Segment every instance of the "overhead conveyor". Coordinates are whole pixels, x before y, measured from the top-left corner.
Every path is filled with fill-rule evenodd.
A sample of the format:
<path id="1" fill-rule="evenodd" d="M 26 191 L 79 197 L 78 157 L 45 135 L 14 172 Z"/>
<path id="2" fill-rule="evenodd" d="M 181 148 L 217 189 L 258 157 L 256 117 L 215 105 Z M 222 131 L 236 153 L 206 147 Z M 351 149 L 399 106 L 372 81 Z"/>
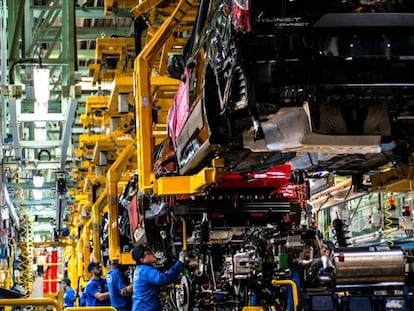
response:
<path id="1" fill-rule="evenodd" d="M 112 15 L 116 14 L 119 10 L 126 9 L 129 11 L 129 9 L 135 5 L 136 5 L 137 1 L 135 0 L 105 0 L 104 3 L 104 11 L 105 15 Z"/>
<path id="2" fill-rule="evenodd" d="M 108 246 L 108 250 L 95 246 L 92 251 L 95 260 L 100 260 L 103 253 L 108 251 L 110 259 L 118 259 L 121 264 L 133 264 L 129 251 L 121 246 L 119 234 L 119 197 L 129 179 L 135 174 L 144 177 L 146 173 L 138 163 L 142 157 L 141 153 L 152 160 L 153 147 L 167 137 L 166 119 L 180 81 L 168 77 L 166 72 L 168 56 L 172 53 L 180 53 L 188 38 L 195 18 L 198 1 L 184 1 L 157 6 L 160 2 L 143 1 L 132 13 L 138 19 L 145 16 L 146 29 L 139 33 L 139 37 L 106 37 L 96 38 L 95 63 L 89 65 L 89 74 L 94 85 L 98 85 L 98 92 L 86 97 L 85 112 L 79 117 L 84 131 L 79 137 L 79 146 L 76 150 L 76 155 L 82 160 L 80 166 L 73 170 L 73 176 L 78 182 L 78 189 L 68 189 L 75 197 L 75 202 L 71 207 L 73 215 L 71 231 L 76 232 L 76 228 L 82 228 L 81 236 L 74 249 L 85 249 L 91 240 L 93 245 L 102 242 L 102 224 L 98 222 L 98 218 L 107 218 L 108 226 Z M 150 192 L 162 195 L 189 194 L 202 189 L 204 185 L 215 181 L 215 168 L 210 167 L 191 177 L 178 177 L 171 179 L 161 179 L 155 183 Z M 136 98 L 142 98 L 138 93 L 144 83 L 147 87 L 152 103 L 148 110 L 150 117 L 146 114 L 136 114 Z M 113 8 L 121 9 L 115 0 L 107 5 L 105 12 L 115 13 Z M 146 70 L 137 72 L 137 65 L 133 66 L 133 61 L 144 64 Z M 137 128 L 151 131 L 150 135 L 137 139 L 141 132 Z M 215 160 L 214 165 L 221 168 L 224 164 L 219 160 Z M 136 53 L 144 56 L 135 59 Z M 86 258 L 76 258 L 77 262 Z M 145 77 L 140 76 L 145 72 Z M 148 177 L 153 178 L 153 173 Z"/>
<path id="3" fill-rule="evenodd" d="M 92 83 L 94 84 L 106 81 L 112 81 L 115 77 L 128 74 L 132 75 L 132 63 L 135 57 L 135 43 L 133 37 L 115 37 L 109 38 L 103 37 L 96 39 L 95 59 L 95 63 L 89 65 L 89 76 L 93 77 Z"/>
<path id="4" fill-rule="evenodd" d="M 133 107 L 133 61 L 135 57 L 135 46 L 134 39 L 130 37 L 113 37 L 109 38 L 98 38 L 96 42 L 95 55 L 95 63 L 89 65 L 89 74 L 92 78 L 92 84 L 98 84 L 98 92 L 86 98 L 85 112 L 81 115 L 80 119 L 85 132 L 79 136 L 79 147 L 76 151 L 78 156 L 83 159 L 81 167 L 74 171 L 78 177 L 79 183 L 77 201 L 77 215 L 81 215 L 79 222 L 72 224 L 82 229 L 82 235 L 76 248 L 83 249 L 92 246 L 91 252 L 95 261 L 104 262 L 103 254 L 109 254 L 110 259 L 118 259 L 123 264 L 132 263 L 130 256 L 121 254 L 121 247 L 119 242 L 118 217 L 118 197 L 128 180 L 136 171 L 136 151 L 135 118 Z M 83 266 L 87 266 L 88 258 L 82 258 Z M 89 275 L 83 268 L 82 275 Z M 108 85 L 112 86 L 108 92 Z M 106 226 L 103 221 L 107 222 Z"/>
<path id="5" fill-rule="evenodd" d="M 163 298 L 175 310 L 211 310 L 222 309 L 265 310 L 279 304 L 283 310 L 308 310 L 305 304 L 329 301 L 338 306 L 337 294 L 347 289 L 370 293 L 373 287 L 386 290 L 381 281 L 388 281 L 388 270 L 395 290 L 403 290 L 404 269 L 410 268 L 408 279 L 412 280 L 414 268 L 404 261 L 409 256 L 400 249 L 390 247 L 352 250 L 344 249 L 334 254 L 325 231 L 315 225 L 310 205 L 324 213 L 326 204 L 360 195 L 350 189 L 355 184 L 350 180 L 309 199 L 309 185 L 303 172 L 294 170 L 291 163 L 276 164 L 264 156 L 261 161 L 273 167 L 253 166 L 241 152 L 215 149 L 202 159 L 190 151 L 183 156 L 201 161 L 187 170 L 182 169 L 182 162 L 171 170 L 167 160 L 178 159 L 176 145 L 168 140 L 174 130 L 168 120 L 177 90 L 186 77 L 190 87 L 200 92 L 193 96 L 190 91 L 188 109 L 200 116 L 215 103 L 224 110 L 211 115 L 209 123 L 196 133 L 192 128 L 183 130 L 196 146 L 199 132 L 205 139 L 209 130 L 227 122 L 218 117 L 225 112 L 219 97 L 194 108 L 204 95 L 221 87 L 217 80 L 205 80 L 204 62 L 211 52 L 205 42 L 217 42 L 199 35 L 205 31 L 202 26 L 194 28 L 201 41 L 194 42 L 197 58 L 184 58 L 183 67 L 192 73 L 178 71 L 174 79 L 169 76 L 171 55 L 182 57 L 197 18 L 208 16 L 206 24 L 211 26 L 210 17 L 220 17 L 216 26 L 228 26 L 232 31 L 239 1 L 163 0 L 122 1 L 105 0 L 104 15 L 116 18 L 128 15 L 134 18 L 133 31 L 122 36 L 105 34 L 96 39 L 94 63 L 89 65 L 88 77 L 82 81 L 90 81 L 95 92 L 83 93 L 82 109 L 76 112 L 83 130 L 76 151 L 79 163 L 72 171 L 73 182 L 67 191 L 75 201 L 67 207 L 69 213 L 64 220 L 67 231 L 54 242 L 64 249 L 62 258 L 67 264 L 67 272 L 74 286 L 84 285 L 90 277 L 87 267 L 91 260 L 101 262 L 106 274 L 111 259 L 131 268 L 136 264 L 131 255 L 131 249 L 138 244 L 146 243 L 165 252 L 160 257 L 164 269 L 175 261 L 180 250 L 187 250 L 189 255 L 186 272 L 179 284 L 163 289 Z M 388 191 L 411 188 L 413 178 L 411 167 L 391 171 L 384 171 L 371 179 L 371 187 Z M 349 261 L 339 256 L 356 257 L 358 272 L 365 272 L 367 263 L 372 259 L 386 267 L 392 265 L 395 269 L 379 269 L 361 277 Z M 229 164 L 226 153 L 245 166 L 242 173 Z M 262 7 L 263 23 L 270 23 L 285 17 L 268 17 Z M 335 234 L 347 232 L 344 221 L 342 227 L 337 225 Z M 274 2 L 256 2 L 274 10 Z M 232 81 L 229 71 L 218 79 Z M 208 11 L 212 8 L 220 8 L 218 16 Z M 346 306 L 348 297 L 346 293 L 340 303 Z M 234 101 L 235 105 L 244 106 L 245 101 Z M 242 88 L 248 89 L 242 76 Z M 240 142 L 231 140 L 231 148 Z M 364 283 L 367 277 L 372 277 L 372 282 Z M 225 92 L 234 86 L 227 83 Z M 235 112 L 233 121 L 241 115 Z M 22 234 L 30 236 L 23 227 Z M 358 286 L 348 287 L 351 282 Z M 349 209 L 352 214 L 358 209 Z M 221 139 L 218 144 L 225 145 Z"/>
<path id="6" fill-rule="evenodd" d="M 188 39 L 190 27 L 195 19 L 195 13 L 198 6 L 198 1 L 178 1 L 173 11 L 157 29 L 148 29 L 148 41 L 135 61 L 136 85 L 136 104 L 137 126 L 139 187 L 141 191 L 159 195 L 190 194 L 199 193 L 207 186 L 216 181 L 224 165 L 219 161 L 213 161 L 212 165 L 203 169 L 199 173 L 188 176 L 174 176 L 155 178 L 153 158 L 154 140 L 154 133 L 158 139 L 163 138 L 159 131 L 153 131 L 160 124 L 165 124 L 167 112 L 171 105 L 174 93 L 172 87 L 177 86 L 177 81 L 167 77 L 166 67 L 168 55 L 177 51 L 178 46 L 182 48 L 186 38 Z M 157 4 L 158 1 L 145 1 L 131 11 L 137 16 L 141 16 L 145 10 Z M 169 94 L 171 98 L 170 105 L 158 106 L 159 96 L 162 100 L 164 94 Z M 158 117 L 155 124 L 153 118 L 155 109 Z M 160 76 L 159 82 L 163 82 L 162 86 L 153 76 Z M 164 93 L 167 86 L 169 93 Z"/>
<path id="7" fill-rule="evenodd" d="M 379 174 L 373 174 L 370 178 L 369 185 L 366 186 L 372 191 L 376 191 L 401 192 L 414 191 L 414 170 L 411 162 L 411 165 L 402 168 L 388 169 L 378 173 Z"/>

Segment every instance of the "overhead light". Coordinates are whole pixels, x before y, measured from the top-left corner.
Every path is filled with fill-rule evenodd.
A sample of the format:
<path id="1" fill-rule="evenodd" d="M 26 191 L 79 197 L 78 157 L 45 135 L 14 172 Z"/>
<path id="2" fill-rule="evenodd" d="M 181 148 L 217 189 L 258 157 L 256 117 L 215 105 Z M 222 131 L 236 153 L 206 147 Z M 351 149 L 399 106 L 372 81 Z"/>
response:
<path id="1" fill-rule="evenodd" d="M 46 141 L 47 139 L 47 129 L 43 127 L 35 127 L 34 130 L 34 137 L 36 141 Z"/>
<path id="2" fill-rule="evenodd" d="M 33 71 L 33 75 L 34 93 L 36 102 L 46 104 L 44 103 L 48 103 L 50 94 L 49 85 L 49 81 L 50 73 L 49 69 L 43 66 L 42 67 L 36 66 Z"/>
<path id="3" fill-rule="evenodd" d="M 43 196 L 43 191 L 41 190 L 34 190 L 32 191 L 33 199 L 36 200 L 42 200 Z"/>
<path id="4" fill-rule="evenodd" d="M 43 185 L 44 181 L 44 177 L 41 175 L 34 175 L 33 178 L 33 183 L 34 187 L 39 188 L 41 188 Z"/>

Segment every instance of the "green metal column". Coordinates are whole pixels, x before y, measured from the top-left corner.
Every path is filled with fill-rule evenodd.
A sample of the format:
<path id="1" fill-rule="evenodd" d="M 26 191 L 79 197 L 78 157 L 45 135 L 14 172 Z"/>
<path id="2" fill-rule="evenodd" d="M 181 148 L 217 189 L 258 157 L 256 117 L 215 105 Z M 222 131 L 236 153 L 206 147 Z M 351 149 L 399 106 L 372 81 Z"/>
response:
<path id="1" fill-rule="evenodd" d="M 19 48 L 19 43 L 21 40 L 21 31 L 23 24 L 24 9 L 24 5 L 25 1 L 23 0 L 7 0 L 8 12 L 8 21 L 7 32 L 9 36 L 8 41 L 9 50 L 8 57 L 10 66 L 23 56 L 18 53 L 20 52 Z"/>
<path id="2" fill-rule="evenodd" d="M 68 0 L 63 2 L 62 11 L 62 20 L 65 21 L 62 25 L 62 57 L 68 60 L 67 66 L 62 69 L 62 84 L 68 86 L 75 84 L 75 79 L 74 74 L 77 69 L 76 60 L 77 55 L 76 36 L 76 27 L 75 4 L 75 0 Z"/>

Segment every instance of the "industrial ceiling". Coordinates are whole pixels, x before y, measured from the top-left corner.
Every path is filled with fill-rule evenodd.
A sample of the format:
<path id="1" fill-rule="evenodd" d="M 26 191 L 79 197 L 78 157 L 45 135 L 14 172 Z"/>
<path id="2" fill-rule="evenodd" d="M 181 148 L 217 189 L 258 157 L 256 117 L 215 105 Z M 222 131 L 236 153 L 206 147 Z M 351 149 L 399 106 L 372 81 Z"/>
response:
<path id="1" fill-rule="evenodd" d="M 0 134 L 2 151 L 0 155 L 2 175 L 0 183 L 6 196 L 2 196 L 2 206 L 14 207 L 17 215 L 25 212 L 30 215 L 37 241 L 49 239 L 55 234 L 56 206 L 62 204 L 63 208 L 72 201 L 71 194 L 65 184 L 60 188 L 59 181 L 69 184 L 74 183 L 69 174 L 72 168 L 78 166 L 80 160 L 75 153 L 79 136 L 84 131 L 79 118 L 84 111 L 86 95 L 109 91 L 111 85 L 104 82 L 92 84 L 89 76 L 91 64 L 95 62 L 96 38 L 119 36 L 130 37 L 133 18 L 129 11 L 121 8 L 105 12 L 103 0 L 87 1 L 63 1 L 41 0 L 23 1 L 0 1 L 1 23 L 0 29 L 1 41 L 1 82 L 2 88 L 0 108 L 3 122 Z M 47 68 L 49 73 L 49 99 L 43 104 L 36 99 L 36 90 L 39 80 L 34 78 L 34 70 Z"/>

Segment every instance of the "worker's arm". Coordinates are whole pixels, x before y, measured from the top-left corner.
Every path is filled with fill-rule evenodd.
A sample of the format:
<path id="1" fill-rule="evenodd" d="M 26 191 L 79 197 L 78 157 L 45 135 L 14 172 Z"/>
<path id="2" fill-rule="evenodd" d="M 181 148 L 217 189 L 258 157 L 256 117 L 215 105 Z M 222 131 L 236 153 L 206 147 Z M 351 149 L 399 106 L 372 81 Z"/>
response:
<path id="1" fill-rule="evenodd" d="M 109 297 L 109 292 L 103 292 L 105 293 L 98 292 L 93 296 L 100 301 L 104 301 L 109 299 L 110 295 Z"/>
<path id="2" fill-rule="evenodd" d="M 120 292 L 122 296 L 128 296 L 132 294 L 133 289 L 133 285 L 131 284 L 129 285 L 128 285 L 122 288 Z"/>

